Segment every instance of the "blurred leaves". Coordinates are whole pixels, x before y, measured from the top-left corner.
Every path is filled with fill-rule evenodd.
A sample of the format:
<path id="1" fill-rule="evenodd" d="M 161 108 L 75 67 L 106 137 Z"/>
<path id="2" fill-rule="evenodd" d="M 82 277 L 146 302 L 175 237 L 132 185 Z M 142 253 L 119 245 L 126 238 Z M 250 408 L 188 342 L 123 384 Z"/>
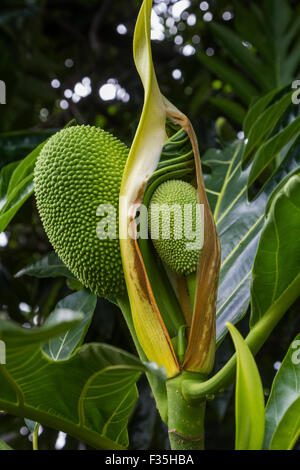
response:
<path id="1" fill-rule="evenodd" d="M 251 102 L 269 91 L 286 85 L 296 78 L 300 67 L 300 45 L 299 38 L 300 24 L 299 17 L 300 5 L 292 5 L 286 0 L 265 0 L 261 2 L 242 2 L 235 0 L 233 4 L 234 20 L 234 28 L 215 21 L 209 24 L 210 32 L 220 48 L 214 56 L 209 56 L 201 51 L 196 55 L 199 61 L 220 79 L 231 85 L 235 95 L 242 105 L 248 107 Z M 241 122 L 234 110 L 228 98 L 221 94 L 219 99 L 223 100 L 222 108 L 224 113 L 237 122 Z M 211 101 L 218 105 L 212 97 Z M 227 110 L 225 105 L 227 100 Z"/>

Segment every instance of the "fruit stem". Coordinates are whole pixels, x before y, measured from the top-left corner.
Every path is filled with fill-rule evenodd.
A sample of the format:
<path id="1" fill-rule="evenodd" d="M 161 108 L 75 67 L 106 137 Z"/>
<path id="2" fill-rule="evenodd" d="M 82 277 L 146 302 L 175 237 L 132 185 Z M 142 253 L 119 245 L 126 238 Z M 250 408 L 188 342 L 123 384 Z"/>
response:
<path id="1" fill-rule="evenodd" d="M 182 395 L 181 384 L 184 373 L 167 381 L 168 411 L 168 421 L 169 437 L 172 450 L 204 450 L 204 422 L 206 402 L 203 401 L 195 406 L 187 402 Z"/>

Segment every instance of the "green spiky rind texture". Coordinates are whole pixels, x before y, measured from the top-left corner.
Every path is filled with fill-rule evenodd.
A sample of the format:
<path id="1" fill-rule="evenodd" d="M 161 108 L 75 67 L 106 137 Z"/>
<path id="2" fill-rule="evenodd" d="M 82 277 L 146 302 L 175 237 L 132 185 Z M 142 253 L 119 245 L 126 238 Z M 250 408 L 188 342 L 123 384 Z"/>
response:
<path id="1" fill-rule="evenodd" d="M 191 214 L 192 220 L 188 220 L 194 232 L 196 225 L 196 205 L 198 202 L 196 189 L 190 184 L 181 180 L 168 180 L 160 185 L 154 192 L 150 202 L 148 220 L 151 234 L 153 235 L 154 225 L 156 228 L 158 238 L 152 238 L 153 244 L 159 256 L 168 267 L 178 275 L 188 275 L 194 273 L 197 269 L 200 252 L 202 250 L 188 250 L 186 245 L 192 240 L 185 238 L 184 221 L 184 204 L 191 204 Z M 168 209 L 177 204 L 180 209 L 182 223 L 180 228 L 176 222 L 176 215 Z M 163 225 L 166 230 L 167 224 L 170 229 L 170 238 L 164 238 Z M 182 238 L 176 238 L 182 232 Z M 155 211 L 153 204 L 157 205 Z M 168 220 L 168 213 L 170 217 Z"/>
<path id="2" fill-rule="evenodd" d="M 128 153 L 128 148 L 112 135 L 98 128 L 90 126 L 75 126 L 64 129 L 52 136 L 43 148 L 37 160 L 34 173 L 34 186 L 38 210 L 43 224 L 50 241 L 58 255 L 83 285 L 99 296 L 121 295 L 125 290 L 125 283 L 122 266 L 118 234 L 118 216 L 116 221 L 116 239 L 99 239 L 96 233 L 97 225 L 102 218 L 95 214 L 100 204 L 111 204 L 118 215 L 119 193 L 122 176 Z"/>

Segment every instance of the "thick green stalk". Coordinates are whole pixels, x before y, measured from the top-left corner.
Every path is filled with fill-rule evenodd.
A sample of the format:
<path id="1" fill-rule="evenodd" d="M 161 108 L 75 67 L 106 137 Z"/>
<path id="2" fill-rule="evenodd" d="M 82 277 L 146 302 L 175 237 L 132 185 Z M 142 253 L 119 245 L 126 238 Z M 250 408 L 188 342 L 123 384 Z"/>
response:
<path id="1" fill-rule="evenodd" d="M 182 378 L 184 374 L 168 380 L 167 383 L 168 409 L 168 421 L 169 437 L 172 450 L 204 450 L 204 422 L 206 401 L 202 401 L 196 405 L 189 404 L 184 398 L 182 394 L 181 385 Z"/>

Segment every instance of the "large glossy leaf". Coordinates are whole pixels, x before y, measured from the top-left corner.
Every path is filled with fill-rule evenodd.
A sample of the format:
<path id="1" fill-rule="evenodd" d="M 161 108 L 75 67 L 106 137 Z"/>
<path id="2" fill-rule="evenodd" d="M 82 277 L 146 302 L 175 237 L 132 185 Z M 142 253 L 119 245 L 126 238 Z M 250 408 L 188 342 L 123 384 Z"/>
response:
<path id="1" fill-rule="evenodd" d="M 135 383 L 141 372 L 145 371 L 157 373 L 157 369 L 151 365 L 143 365 L 139 359 L 116 348 L 103 344 L 92 344 L 84 345 L 66 361 L 55 361 L 48 358 L 42 351 L 42 344 L 68 331 L 83 319 L 83 314 L 61 308 L 39 329 L 27 329 L 11 322 L 0 321 L 1 338 L 6 344 L 6 364 L 0 365 L 0 408 L 13 414 L 22 416 L 70 434 L 97 448 L 110 449 L 121 449 L 128 445 L 126 426 L 137 397 Z"/>
<path id="2" fill-rule="evenodd" d="M 237 357 L 236 390 L 235 402 L 236 424 L 236 429 L 235 446 L 236 450 L 260 450 L 263 444 L 265 423 L 264 402 L 264 397 L 262 385 L 259 373 L 254 359 L 245 341 L 236 328 L 229 323 L 226 323 L 232 337 L 236 351 Z"/>
<path id="3" fill-rule="evenodd" d="M 262 234 L 254 264 L 251 291 L 251 314 L 250 325 L 252 329 L 258 321 L 272 309 L 280 310 L 286 304 L 286 308 L 294 302 L 300 293 L 300 247 L 299 243 L 300 235 L 300 168 L 297 173 L 293 174 L 275 195 L 267 215 L 267 223 Z"/>
<path id="4" fill-rule="evenodd" d="M 300 333 L 291 344 L 278 372 L 277 373 L 273 382 L 271 391 L 266 408 L 266 430 L 264 444 L 264 449 L 284 450 L 291 449 L 294 445 L 300 434 L 300 363 L 299 359 L 300 343 Z"/>
<path id="5" fill-rule="evenodd" d="M 261 231 L 265 221 L 265 210 L 268 199 L 272 191 L 288 172 L 299 166 L 299 144 L 295 144 L 286 157 L 282 164 L 256 199 L 249 201 L 247 195 L 247 181 L 251 165 L 246 170 L 242 170 L 243 142 L 231 144 L 223 150 L 212 149 L 206 152 L 202 158 L 203 163 L 212 171 L 205 175 L 205 184 L 210 204 L 213 210 L 221 243 L 222 256 L 217 305 L 217 341 L 221 340 L 227 331 L 225 324 L 228 321 L 235 323 L 243 316 L 248 306 L 250 298 L 250 287 L 253 263 Z"/>
<path id="6" fill-rule="evenodd" d="M 83 341 L 89 326 L 92 319 L 97 300 L 97 296 L 86 290 L 81 290 L 62 299 L 57 305 L 55 309 L 48 318 L 50 321 L 52 316 L 55 316 L 56 310 L 63 309 L 78 311 L 84 315 L 83 319 L 75 326 L 58 337 L 52 339 L 43 345 L 42 350 L 49 358 L 56 361 L 61 360 L 67 360 L 77 347 L 81 345 Z"/>

